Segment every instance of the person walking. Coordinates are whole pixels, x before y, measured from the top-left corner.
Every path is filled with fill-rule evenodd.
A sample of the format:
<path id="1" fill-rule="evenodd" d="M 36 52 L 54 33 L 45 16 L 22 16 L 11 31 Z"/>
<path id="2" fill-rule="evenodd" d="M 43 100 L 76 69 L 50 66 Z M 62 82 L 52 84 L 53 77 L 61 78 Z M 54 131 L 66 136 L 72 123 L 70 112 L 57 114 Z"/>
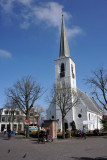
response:
<path id="1" fill-rule="evenodd" d="M 86 129 L 84 125 L 83 127 L 83 136 L 85 140 L 86 138 Z"/>
<path id="2" fill-rule="evenodd" d="M 4 137 L 6 134 L 7 130 L 8 129 L 4 128 Z"/>
<path id="3" fill-rule="evenodd" d="M 8 139 L 12 138 L 11 137 L 11 130 L 9 128 L 8 133 Z"/>
<path id="4" fill-rule="evenodd" d="M 47 126 L 46 135 L 46 140 L 48 140 L 49 133 L 50 131 L 48 127 Z"/>

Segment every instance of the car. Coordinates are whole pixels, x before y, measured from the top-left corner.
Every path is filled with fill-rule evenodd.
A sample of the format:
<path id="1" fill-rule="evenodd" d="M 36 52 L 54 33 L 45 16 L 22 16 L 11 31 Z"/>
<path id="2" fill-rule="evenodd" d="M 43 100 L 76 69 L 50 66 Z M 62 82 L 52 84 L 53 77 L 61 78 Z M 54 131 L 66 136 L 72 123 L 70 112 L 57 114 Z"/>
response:
<path id="1" fill-rule="evenodd" d="M 29 126 L 29 131 L 38 131 L 38 127 L 36 126 Z M 41 127 L 39 127 L 39 130 L 41 130 Z"/>

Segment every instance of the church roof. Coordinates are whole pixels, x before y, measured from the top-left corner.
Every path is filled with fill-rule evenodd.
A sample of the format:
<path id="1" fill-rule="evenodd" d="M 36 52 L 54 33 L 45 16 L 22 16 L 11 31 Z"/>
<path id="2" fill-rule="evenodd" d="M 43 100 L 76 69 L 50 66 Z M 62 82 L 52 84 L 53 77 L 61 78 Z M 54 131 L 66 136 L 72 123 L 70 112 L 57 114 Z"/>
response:
<path id="1" fill-rule="evenodd" d="M 82 102 L 83 102 L 88 111 L 94 112 L 101 115 L 102 113 L 103 115 L 103 113 L 101 109 L 93 98 L 89 96 L 85 93 L 78 89 L 78 90 L 80 93 Z"/>
<path id="2" fill-rule="evenodd" d="M 59 57 L 70 57 L 70 55 L 68 43 L 65 30 L 64 19 L 62 14 L 62 20 L 61 33 L 60 46 L 60 50 Z"/>

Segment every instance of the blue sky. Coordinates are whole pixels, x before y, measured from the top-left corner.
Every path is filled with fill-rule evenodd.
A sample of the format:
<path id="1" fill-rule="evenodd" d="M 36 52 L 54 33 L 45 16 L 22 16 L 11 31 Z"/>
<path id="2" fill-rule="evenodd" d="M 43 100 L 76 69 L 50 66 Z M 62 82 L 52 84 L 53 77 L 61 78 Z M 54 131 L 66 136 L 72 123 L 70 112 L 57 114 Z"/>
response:
<path id="1" fill-rule="evenodd" d="M 25 75 L 32 75 L 45 89 L 49 89 L 55 81 L 55 75 L 54 60 L 58 58 L 59 54 L 60 34 L 61 24 L 61 20 L 62 8 L 64 13 L 64 17 L 70 52 L 71 57 L 76 64 L 77 87 L 88 94 L 92 91 L 84 84 L 83 79 L 91 76 L 93 74 L 91 72 L 96 69 L 103 65 L 106 70 L 107 66 L 107 6 L 107 0 L 52 0 L 54 1 L 46 0 L 0 0 L 0 109 L 6 101 L 5 90 L 13 85 L 20 78 Z M 36 103 L 45 107 L 49 106 L 45 102 L 44 97 Z"/>

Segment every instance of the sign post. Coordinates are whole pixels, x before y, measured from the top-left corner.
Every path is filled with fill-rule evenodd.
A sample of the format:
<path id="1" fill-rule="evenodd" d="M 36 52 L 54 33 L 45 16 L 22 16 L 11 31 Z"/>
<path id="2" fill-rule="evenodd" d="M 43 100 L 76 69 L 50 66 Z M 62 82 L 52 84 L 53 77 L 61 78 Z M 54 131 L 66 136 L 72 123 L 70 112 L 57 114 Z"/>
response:
<path id="1" fill-rule="evenodd" d="M 29 120 L 27 119 L 25 119 L 25 123 L 29 123 Z"/>
<path id="2" fill-rule="evenodd" d="M 25 134 L 26 138 L 29 131 L 29 120 L 27 119 L 25 119 Z"/>

